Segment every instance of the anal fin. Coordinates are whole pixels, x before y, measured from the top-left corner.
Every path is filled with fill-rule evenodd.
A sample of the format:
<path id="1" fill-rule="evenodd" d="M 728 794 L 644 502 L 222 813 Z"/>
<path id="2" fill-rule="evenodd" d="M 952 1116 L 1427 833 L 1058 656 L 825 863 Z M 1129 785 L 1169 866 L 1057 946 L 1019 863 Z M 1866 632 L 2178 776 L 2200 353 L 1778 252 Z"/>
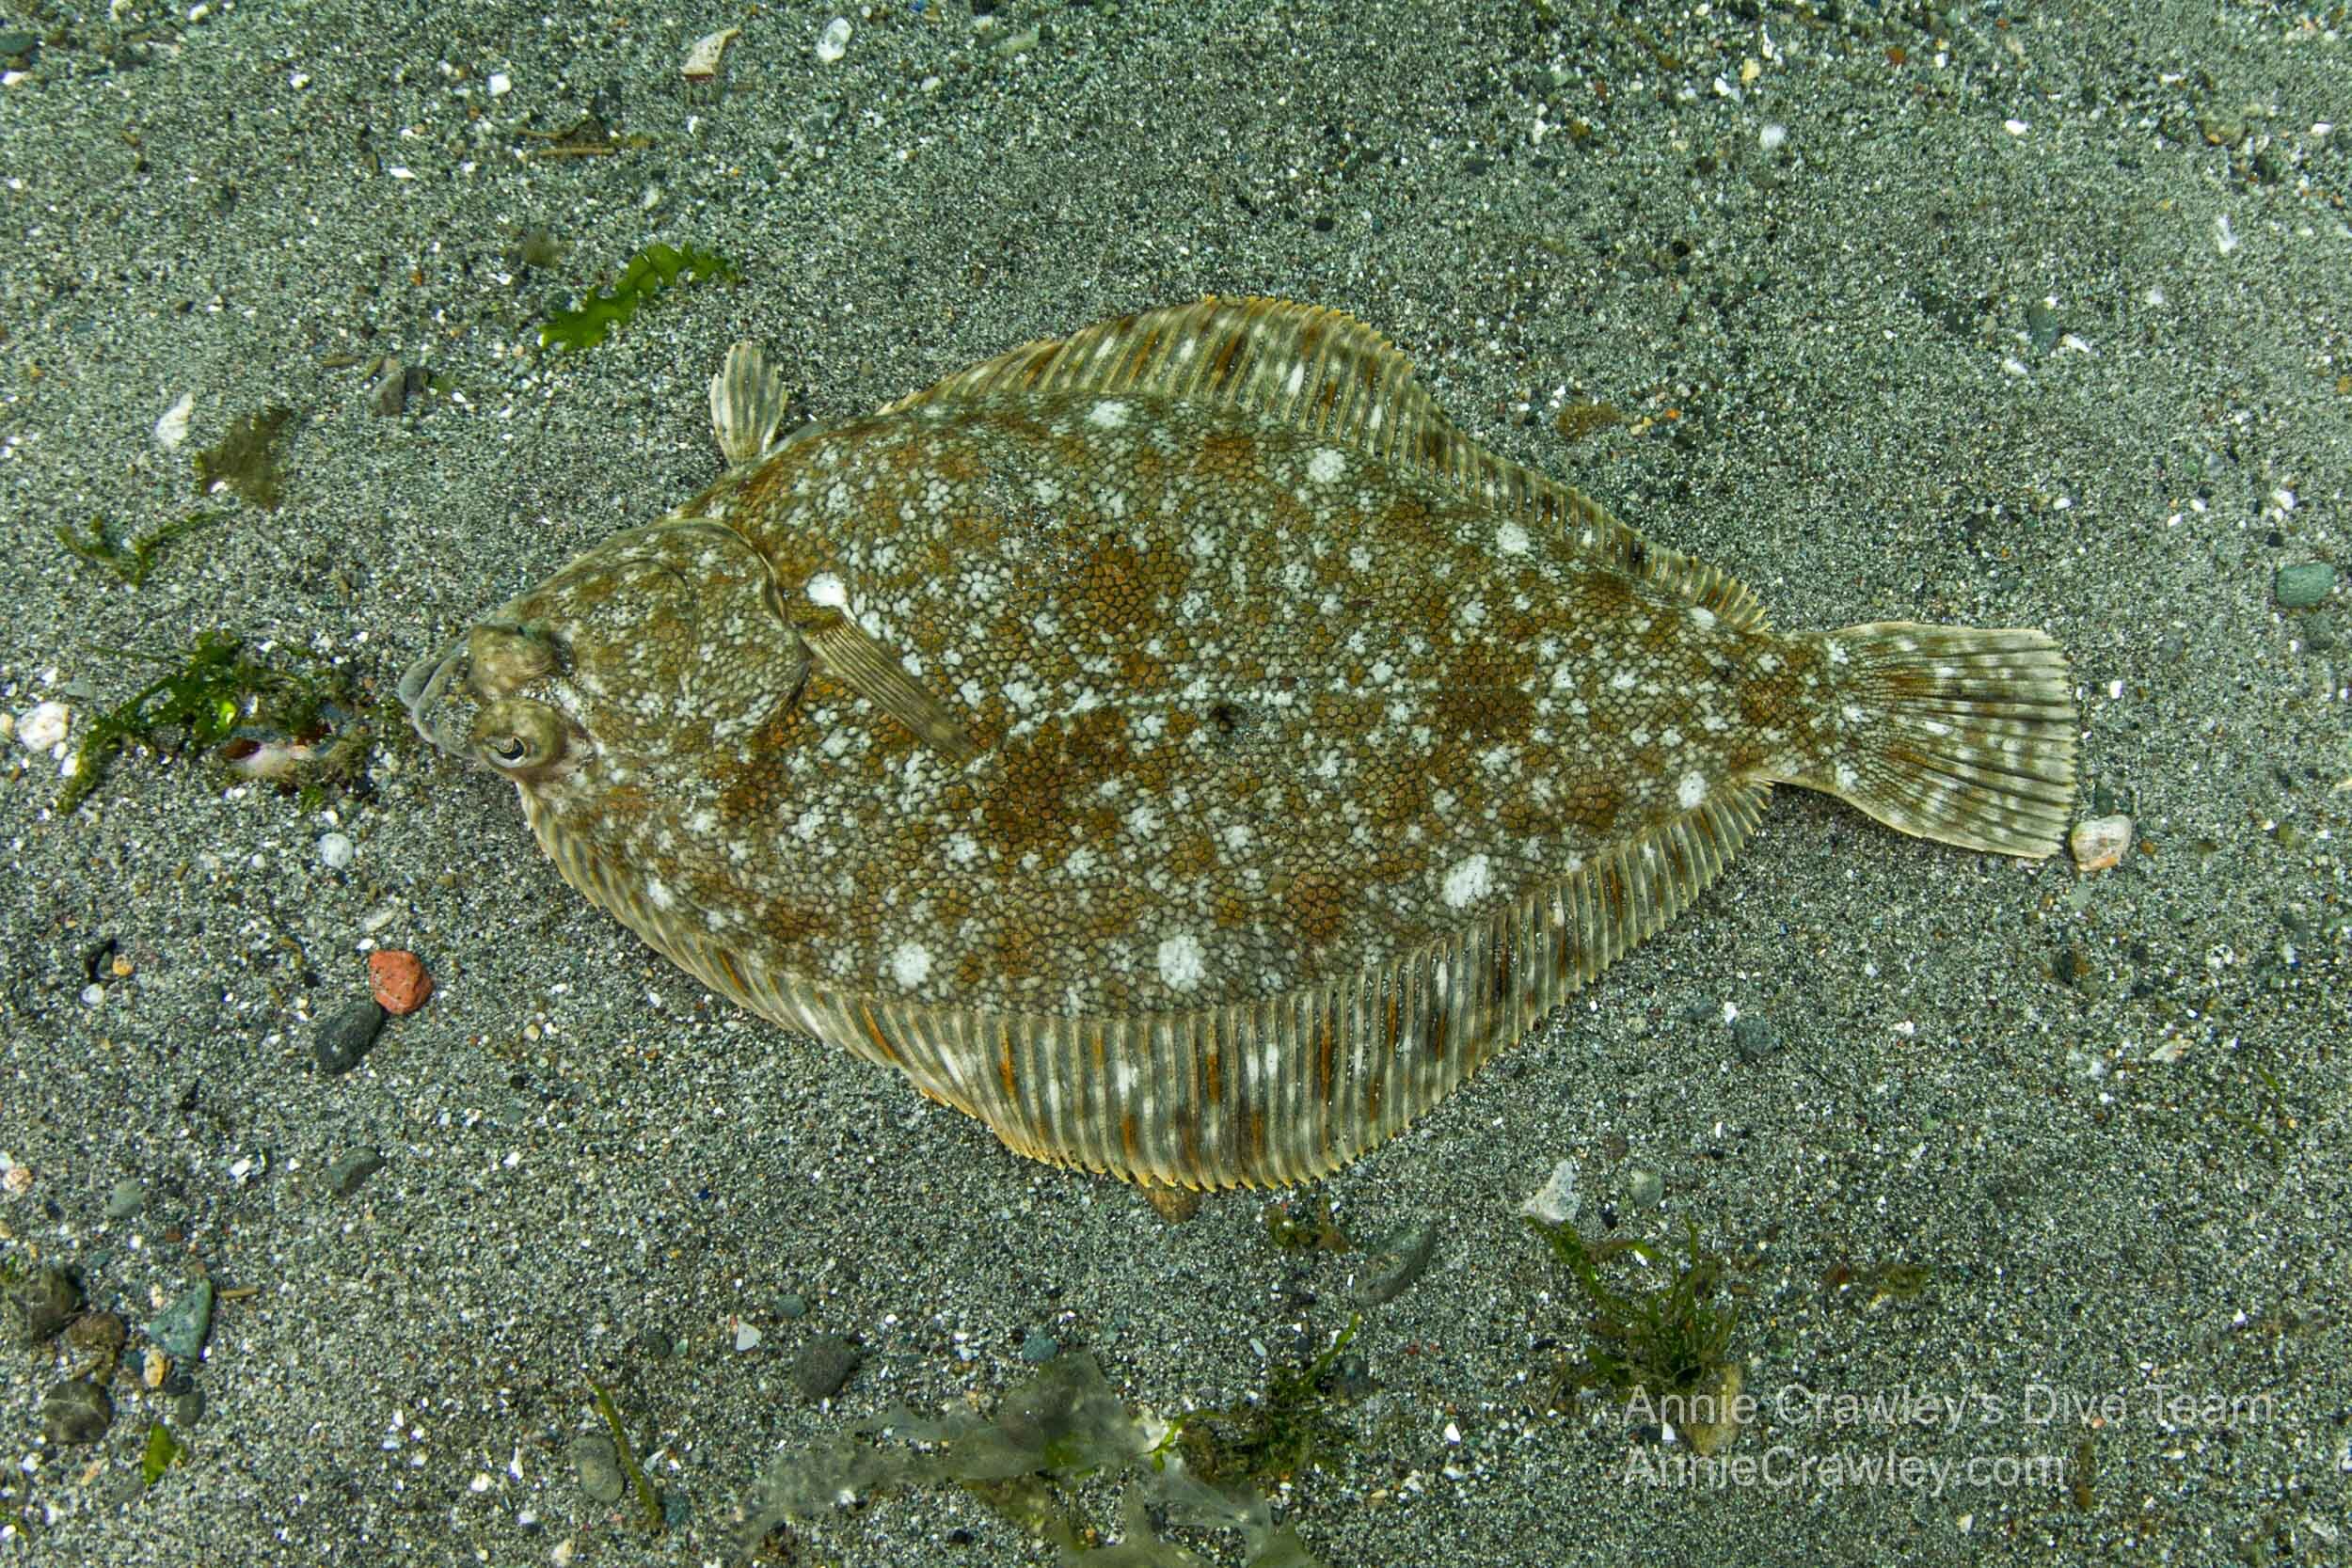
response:
<path id="1" fill-rule="evenodd" d="M 811 607 L 795 613 L 793 623 L 818 669 L 876 705 L 919 738 L 960 765 L 980 752 L 949 707 L 907 672 L 891 651 L 869 636 L 838 607 Z"/>

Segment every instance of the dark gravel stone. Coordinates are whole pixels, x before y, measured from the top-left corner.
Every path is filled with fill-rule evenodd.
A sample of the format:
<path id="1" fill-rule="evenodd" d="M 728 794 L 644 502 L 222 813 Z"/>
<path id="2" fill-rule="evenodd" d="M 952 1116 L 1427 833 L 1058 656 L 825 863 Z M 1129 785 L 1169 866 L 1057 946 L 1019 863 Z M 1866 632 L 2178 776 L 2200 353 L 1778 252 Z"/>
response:
<path id="1" fill-rule="evenodd" d="M 794 1386 L 807 1401 L 816 1402 L 830 1398 L 839 1391 L 862 1361 L 862 1354 L 851 1341 L 838 1335 L 823 1335 L 811 1339 L 802 1352 L 793 1372 Z"/>
<path id="2" fill-rule="evenodd" d="M 339 1158 L 328 1166 L 326 1180 L 330 1190 L 339 1197 L 350 1197 L 374 1174 L 382 1168 L 385 1163 L 380 1154 L 372 1149 L 353 1151 Z"/>
<path id="3" fill-rule="evenodd" d="M 1763 1017 L 1744 1016 L 1734 1022 L 1731 1027 L 1732 1042 L 1741 1060 L 1752 1063 L 1756 1062 L 1781 1050 L 1783 1042 L 1777 1028 Z"/>
<path id="4" fill-rule="evenodd" d="M 1054 1336 L 1041 1331 L 1030 1331 L 1025 1337 L 1018 1354 L 1023 1361 L 1032 1364 L 1041 1364 L 1053 1360 L 1060 1352 L 1059 1342 Z"/>
<path id="5" fill-rule="evenodd" d="M 54 1445 L 87 1445 L 99 1442 L 111 1423 L 115 1409 L 105 1389 L 87 1380 L 78 1378 L 61 1382 L 48 1390 L 41 1404 L 43 1440 Z"/>
<path id="6" fill-rule="evenodd" d="M 10 1289 L 6 1295 L 6 1315 L 9 1338 L 23 1348 L 32 1348 L 61 1331 L 80 1309 L 83 1297 L 78 1282 L 64 1269 L 46 1268 Z"/>
<path id="7" fill-rule="evenodd" d="M 381 1006 L 371 999 L 357 1003 L 321 1022 L 315 1035 L 314 1047 L 319 1069 L 328 1076 L 339 1076 L 354 1069 L 371 1049 L 388 1015 Z"/>
<path id="8" fill-rule="evenodd" d="M 1440 1228 L 1435 1219 L 1423 1219 L 1405 1226 L 1368 1250 L 1366 1278 L 1351 1294 L 1353 1304 L 1362 1308 L 1382 1306 L 1397 1297 L 1425 1272 L 1433 1258 Z"/>

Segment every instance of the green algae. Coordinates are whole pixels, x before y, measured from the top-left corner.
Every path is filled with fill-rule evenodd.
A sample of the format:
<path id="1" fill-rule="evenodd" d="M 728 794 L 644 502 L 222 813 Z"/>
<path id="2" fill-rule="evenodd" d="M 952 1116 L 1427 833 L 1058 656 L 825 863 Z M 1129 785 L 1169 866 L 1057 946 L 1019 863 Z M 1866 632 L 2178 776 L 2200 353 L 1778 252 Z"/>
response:
<path id="1" fill-rule="evenodd" d="M 656 242 L 633 255 L 609 293 L 592 290 L 575 309 L 558 313 L 540 327 L 540 346 L 580 351 L 598 344 L 613 329 L 628 323 L 643 303 L 684 278 L 689 281 L 738 276 L 733 265 L 723 257 L 689 245 L 682 249 Z"/>
<path id="2" fill-rule="evenodd" d="M 735 1560 L 745 1560 L 779 1525 L 826 1521 L 840 1508 L 879 1496 L 939 1485 L 960 1485 L 1057 1547 L 1063 1568 L 1201 1568 L 1201 1559 L 1159 1535 L 1150 1512 L 1157 1507 L 1171 1527 L 1239 1532 L 1248 1568 L 1323 1568 L 1289 1527 L 1275 1527 L 1264 1497 L 1223 1488 L 1188 1472 L 1166 1425 L 1130 1408 L 1110 1389 L 1091 1354 L 1064 1355 L 1004 1396 L 993 1417 L 953 1410 L 934 1420 L 898 1406 L 880 1418 L 780 1457 L 770 1467 L 735 1538 Z M 1109 1545 L 1089 1546 L 1063 1504 L 1061 1488 L 1080 1479 L 1131 1474 L 1120 1506 L 1121 1539 Z"/>

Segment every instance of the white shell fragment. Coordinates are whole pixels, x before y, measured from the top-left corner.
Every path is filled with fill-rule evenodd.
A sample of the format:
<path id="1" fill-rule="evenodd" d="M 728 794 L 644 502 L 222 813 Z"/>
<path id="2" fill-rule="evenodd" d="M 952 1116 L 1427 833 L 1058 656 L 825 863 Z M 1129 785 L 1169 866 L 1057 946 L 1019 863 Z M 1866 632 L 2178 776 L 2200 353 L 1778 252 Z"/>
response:
<path id="1" fill-rule="evenodd" d="M 15 724 L 18 736 L 24 746 L 35 751 L 48 751 L 63 742 L 68 732 L 70 713 L 64 705 L 52 701 L 40 704 L 20 717 Z"/>
<path id="2" fill-rule="evenodd" d="M 1571 1159 L 1562 1159 L 1557 1163 L 1542 1186 L 1522 1202 L 1521 1213 L 1544 1223 L 1554 1226 L 1572 1222 L 1579 1212 L 1575 1164 Z"/>
<path id="3" fill-rule="evenodd" d="M 2118 815 L 2083 820 L 2074 827 L 2070 836 L 2070 849 L 2080 872 L 2090 873 L 2111 868 L 2118 863 L 2132 843 L 2135 824 L 2131 816 Z"/>
<path id="4" fill-rule="evenodd" d="M 851 33 L 851 24 L 846 17 L 835 16 L 825 27 L 815 47 L 816 56 L 820 63 L 828 64 L 835 63 L 845 55 Z"/>
<path id="5" fill-rule="evenodd" d="M 183 393 L 157 422 L 153 428 L 154 440 L 167 451 L 175 451 L 186 440 L 194 401 L 192 393 Z"/>
<path id="6" fill-rule="evenodd" d="M 740 33 L 740 28 L 729 27 L 705 36 L 697 40 L 688 53 L 682 68 L 682 74 L 688 81 L 699 83 L 712 80 L 719 72 L 726 48 Z"/>

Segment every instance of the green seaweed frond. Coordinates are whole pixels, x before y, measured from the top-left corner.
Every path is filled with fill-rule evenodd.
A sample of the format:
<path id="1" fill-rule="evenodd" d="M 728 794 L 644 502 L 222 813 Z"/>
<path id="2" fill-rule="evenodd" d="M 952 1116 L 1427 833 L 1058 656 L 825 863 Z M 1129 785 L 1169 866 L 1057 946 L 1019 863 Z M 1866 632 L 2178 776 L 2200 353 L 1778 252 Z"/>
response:
<path id="1" fill-rule="evenodd" d="M 184 1460 L 186 1449 L 164 1423 L 158 1421 L 151 1425 L 142 1454 L 140 1471 L 142 1488 L 151 1487 L 161 1481 L 169 1467 Z"/>
<path id="2" fill-rule="evenodd" d="M 624 1472 L 635 1495 L 641 1513 L 641 1522 L 649 1532 L 658 1534 L 664 1528 L 665 1515 L 660 1497 L 638 1462 L 615 1406 L 605 1388 L 592 1377 L 585 1379 L 598 1411 L 609 1428 Z"/>
<path id="3" fill-rule="evenodd" d="M 223 483 L 247 502 L 270 510 L 281 502 L 283 474 L 276 460 L 276 444 L 294 416 L 288 408 L 272 404 L 259 413 L 237 417 L 219 444 L 196 453 L 194 464 L 199 488 L 208 493 Z"/>
<path id="4" fill-rule="evenodd" d="M 1574 1276 L 1588 1305 L 1584 1368 L 1571 1379 L 1580 1386 L 1597 1386 L 1621 1399 L 1642 1394 L 1652 1401 L 1713 1391 L 1723 1381 L 1738 1311 L 1735 1304 L 1710 1304 L 1723 1283 L 1725 1260 L 1702 1249 L 1694 1222 L 1688 1221 L 1688 1259 L 1677 1268 L 1662 1250 L 1629 1237 L 1588 1243 L 1570 1223 L 1551 1224 L 1528 1221 Z M 1603 1277 L 1603 1270 L 1613 1259 L 1628 1253 L 1670 1275 L 1655 1286 L 1617 1288 Z"/>
<path id="5" fill-rule="evenodd" d="M 735 266 L 723 258 L 690 245 L 681 249 L 657 242 L 639 251 L 628 263 L 610 293 L 592 291 L 576 309 L 559 313 L 540 327 L 540 346 L 582 350 L 599 344 L 611 330 L 628 323 L 643 302 L 684 277 L 690 281 L 737 277 Z"/>
<path id="6" fill-rule="evenodd" d="M 204 750 L 222 745 L 247 722 L 284 733 L 304 743 L 320 740 L 335 729 L 333 709 L 355 709 L 358 704 L 346 674 L 335 669 L 314 673 L 278 668 L 248 656 L 239 637 L 213 629 L 202 633 L 170 670 L 141 687 L 131 698 L 93 721 L 76 751 L 74 769 L 57 801 L 59 813 L 72 813 L 94 791 L 111 761 L 128 745 Z M 308 771 L 294 771 L 291 782 L 311 787 L 355 784 L 368 746 L 364 723 L 346 722 Z M 153 659 L 154 656 L 110 648 L 122 657 Z"/>
<path id="7" fill-rule="evenodd" d="M 86 537 L 76 537 L 71 527 L 60 525 L 54 531 L 61 545 L 77 558 L 110 570 L 122 581 L 135 589 L 143 585 L 153 564 L 155 556 L 163 547 L 189 534 L 225 520 L 224 514 L 200 510 L 155 528 L 131 540 L 111 534 L 103 518 L 94 516 L 88 525 Z"/>
<path id="8" fill-rule="evenodd" d="M 1274 1371 L 1263 1399 L 1236 1408 L 1194 1410 L 1180 1417 L 1161 1449 L 1174 1448 L 1195 1476 L 1211 1484 L 1243 1479 L 1264 1491 L 1317 1466 L 1344 1444 L 1347 1434 L 1337 1421 L 1337 1412 L 1348 1402 L 1345 1396 L 1324 1386 L 1343 1349 L 1355 1338 L 1362 1321 L 1359 1313 L 1334 1337 L 1330 1345 L 1305 1367 Z"/>

